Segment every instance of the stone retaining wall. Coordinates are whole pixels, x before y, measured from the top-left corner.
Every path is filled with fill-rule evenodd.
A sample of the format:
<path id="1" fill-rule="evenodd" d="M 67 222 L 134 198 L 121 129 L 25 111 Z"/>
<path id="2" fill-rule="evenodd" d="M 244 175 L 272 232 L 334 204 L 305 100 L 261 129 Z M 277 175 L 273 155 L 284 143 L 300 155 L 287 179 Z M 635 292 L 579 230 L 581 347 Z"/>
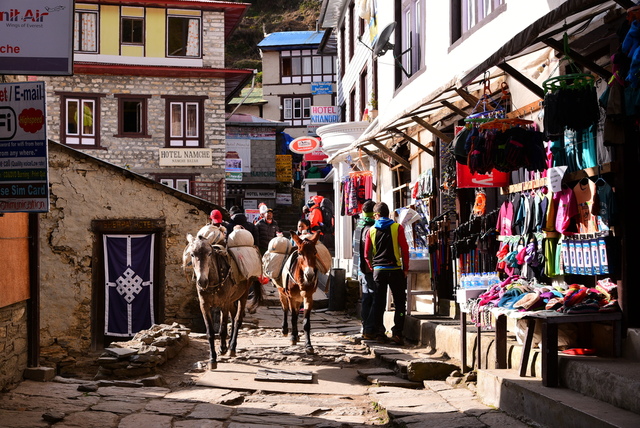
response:
<path id="1" fill-rule="evenodd" d="M 22 374 L 27 365 L 28 342 L 27 315 L 27 309 L 26 302 L 20 302 L 0 309 L 0 391 L 4 391 L 14 386 L 22 380 Z"/>

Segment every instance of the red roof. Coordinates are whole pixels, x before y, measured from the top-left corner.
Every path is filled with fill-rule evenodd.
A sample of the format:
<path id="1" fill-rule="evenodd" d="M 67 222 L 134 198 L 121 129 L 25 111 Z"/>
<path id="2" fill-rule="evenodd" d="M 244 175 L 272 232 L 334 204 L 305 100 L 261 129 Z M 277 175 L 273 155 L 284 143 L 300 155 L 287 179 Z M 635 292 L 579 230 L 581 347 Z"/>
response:
<path id="1" fill-rule="evenodd" d="M 187 78 L 225 78 L 225 99 L 228 101 L 244 86 L 253 75 L 253 70 L 249 69 L 230 69 L 191 67 L 159 66 L 131 65 L 96 63 L 78 62 L 74 62 L 73 70 L 74 74 L 101 75 L 139 76 L 154 77 Z"/>

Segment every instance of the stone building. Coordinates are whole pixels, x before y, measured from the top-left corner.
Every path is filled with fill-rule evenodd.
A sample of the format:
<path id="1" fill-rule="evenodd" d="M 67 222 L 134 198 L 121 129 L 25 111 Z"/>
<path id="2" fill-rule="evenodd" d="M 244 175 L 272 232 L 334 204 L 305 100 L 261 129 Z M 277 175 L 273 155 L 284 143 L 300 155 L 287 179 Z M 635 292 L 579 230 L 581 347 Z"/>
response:
<path id="1" fill-rule="evenodd" d="M 224 43 L 245 14 L 248 4 L 207 0 L 195 2 L 173 1 L 159 3 L 154 1 L 99 0 L 75 3 L 74 74 L 70 76 L 52 76 L 36 77 L 46 83 L 49 137 L 54 140 L 149 177 L 166 185 L 220 204 L 224 196 L 225 104 L 253 75 L 253 70 L 229 70 L 224 66 Z"/>
<path id="2" fill-rule="evenodd" d="M 106 237 L 132 237 L 151 236 L 152 288 L 147 307 L 155 324 L 177 322 L 201 330 L 202 319 L 194 286 L 185 275 L 181 267 L 187 232 L 194 234 L 207 222 L 210 210 L 218 207 L 208 202 L 170 188 L 145 177 L 57 143 L 49 142 L 49 151 L 51 202 L 50 212 L 40 216 L 39 234 L 40 256 L 40 364 L 57 368 L 60 373 L 75 363 L 77 358 L 101 349 L 112 340 L 123 340 L 126 334 L 115 333 L 109 327 L 109 284 L 127 280 L 123 277 L 115 279 L 109 276 L 110 263 L 116 263 L 107 260 Z M 129 298 L 134 299 L 143 292 L 129 291 Z M 118 289 L 120 295 L 126 295 L 126 290 Z"/>

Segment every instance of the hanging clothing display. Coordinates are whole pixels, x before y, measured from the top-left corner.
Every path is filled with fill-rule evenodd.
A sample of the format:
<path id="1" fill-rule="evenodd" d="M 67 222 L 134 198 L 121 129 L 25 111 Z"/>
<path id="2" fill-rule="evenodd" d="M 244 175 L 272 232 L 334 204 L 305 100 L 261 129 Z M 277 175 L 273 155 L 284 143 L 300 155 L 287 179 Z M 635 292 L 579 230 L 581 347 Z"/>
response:
<path id="1" fill-rule="evenodd" d="M 365 201 L 372 198 L 373 192 L 373 177 L 371 171 L 351 171 L 348 176 L 344 177 L 341 183 L 341 193 L 343 196 L 341 206 L 341 211 L 342 215 L 347 215 L 351 216 L 356 215 L 362 212 L 362 206 Z"/>

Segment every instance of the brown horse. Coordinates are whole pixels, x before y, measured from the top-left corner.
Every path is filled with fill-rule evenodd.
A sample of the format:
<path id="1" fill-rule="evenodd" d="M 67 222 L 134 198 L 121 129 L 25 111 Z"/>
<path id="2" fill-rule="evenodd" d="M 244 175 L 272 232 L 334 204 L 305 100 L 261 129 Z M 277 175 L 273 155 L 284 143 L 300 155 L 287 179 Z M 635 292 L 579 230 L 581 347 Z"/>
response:
<path id="1" fill-rule="evenodd" d="M 210 350 L 210 357 L 207 363 L 208 368 L 212 370 L 217 368 L 217 355 L 215 347 L 214 313 L 216 309 L 220 309 L 220 346 L 218 351 L 222 356 L 229 350 L 231 356 L 235 356 L 238 333 L 241 327 L 252 281 L 244 278 L 239 280 L 239 276 L 234 273 L 238 268 L 233 258 L 229 256 L 225 247 L 219 244 L 214 244 L 200 233 L 195 237 L 188 233 L 187 238 L 188 244 L 183 253 L 183 270 L 192 265 L 201 311 L 205 322 Z M 249 303 L 250 307 L 257 306 L 262 299 L 262 287 L 258 287 Z M 232 319 L 229 341 L 227 346 L 227 326 L 230 314 Z"/>
<path id="2" fill-rule="evenodd" d="M 281 278 L 281 283 L 277 287 L 284 314 L 282 326 L 282 331 L 285 336 L 289 333 L 288 318 L 290 312 L 291 316 L 291 343 L 295 345 L 299 341 L 298 326 L 298 317 L 301 304 L 304 303 L 304 313 L 303 328 L 306 337 L 305 350 L 308 354 L 313 354 L 314 350 L 311 344 L 311 326 L 310 317 L 313 306 L 313 296 L 317 288 L 318 278 L 318 270 L 316 264 L 316 244 L 320 236 L 319 232 L 301 239 L 295 232 L 291 231 L 292 238 L 298 247 L 289 257 L 285 265 Z"/>

